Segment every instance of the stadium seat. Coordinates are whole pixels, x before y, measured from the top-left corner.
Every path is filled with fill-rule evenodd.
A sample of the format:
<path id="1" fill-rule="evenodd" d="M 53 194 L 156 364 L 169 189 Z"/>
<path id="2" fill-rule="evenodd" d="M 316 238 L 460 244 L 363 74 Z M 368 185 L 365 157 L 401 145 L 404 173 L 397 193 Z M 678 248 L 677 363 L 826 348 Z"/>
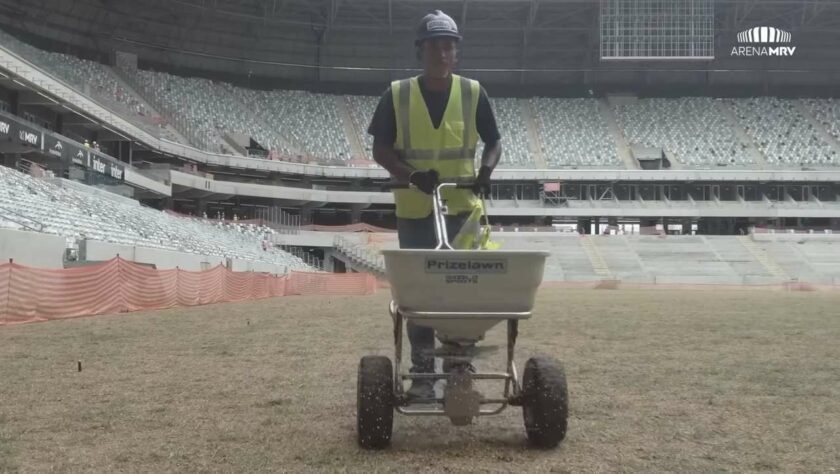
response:
<path id="1" fill-rule="evenodd" d="M 72 87 L 151 133 L 175 142 L 179 141 L 177 135 L 162 124 L 159 117 L 119 82 L 108 67 L 98 62 L 78 58 L 70 55 L 45 51 L 35 48 L 0 30 L 0 40 L 5 47 L 20 54 L 30 62 Z"/>
<path id="2" fill-rule="evenodd" d="M 685 98 L 663 99 L 656 98 L 640 99 L 630 104 L 617 105 L 613 108 L 618 122 L 629 142 L 649 147 L 662 148 L 684 166 L 692 168 L 710 168 L 720 166 L 731 166 L 742 167 L 754 165 L 755 161 L 747 152 L 747 146 L 739 141 L 728 119 L 716 106 L 714 98 L 687 97 Z"/>
<path id="3" fill-rule="evenodd" d="M 263 250 L 261 244 L 266 235 L 275 233 L 271 228 L 249 224 L 233 223 L 178 216 L 139 205 L 129 203 L 58 186 L 0 165 L 0 201 L 5 209 L 19 216 L 25 216 L 30 227 L 40 224 L 43 232 L 76 239 L 84 238 L 127 245 L 163 249 L 209 256 L 217 256 L 284 265 L 290 269 L 313 270 L 301 259 L 275 247 Z M 3 218 L 0 210 L 0 227 L 21 228 L 19 224 Z"/>
<path id="4" fill-rule="evenodd" d="M 536 120 L 540 136 L 543 155 L 548 166 L 552 168 L 575 166 L 593 167 L 622 166 L 617 153 L 615 144 L 599 112 L 597 101 L 593 99 L 574 99 L 532 98 L 531 102 L 536 113 Z"/>
<path id="5" fill-rule="evenodd" d="M 837 149 L 820 136 L 812 123 L 803 116 L 794 99 L 781 99 L 773 97 L 757 97 L 746 99 L 727 99 L 726 103 L 731 107 L 744 130 L 754 141 L 769 165 L 778 167 L 825 166 L 835 166 L 840 165 L 837 154 Z M 818 121 L 827 122 L 830 134 L 832 122 L 836 128 L 836 113 L 835 104 L 826 101 L 808 100 L 804 102 L 806 108 L 810 107 Z"/>

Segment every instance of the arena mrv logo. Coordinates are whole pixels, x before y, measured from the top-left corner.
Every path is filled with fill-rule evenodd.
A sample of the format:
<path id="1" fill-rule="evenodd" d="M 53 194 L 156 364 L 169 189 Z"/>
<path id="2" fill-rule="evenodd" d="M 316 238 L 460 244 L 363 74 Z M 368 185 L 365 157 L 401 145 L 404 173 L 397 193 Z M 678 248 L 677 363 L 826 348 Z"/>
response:
<path id="1" fill-rule="evenodd" d="M 451 274 L 458 273 L 469 273 L 473 274 L 480 273 L 507 273 L 507 259 L 461 258 L 443 258 L 428 257 L 425 261 L 425 269 L 427 273 L 447 273 Z"/>
<path id="2" fill-rule="evenodd" d="M 751 45 L 737 46 L 732 46 L 731 56 L 793 56 L 797 46 L 781 46 L 780 43 L 790 43 L 792 38 L 789 32 L 773 27 L 763 26 L 751 28 L 738 33 L 737 38 L 739 43 Z"/>
<path id="3" fill-rule="evenodd" d="M 21 130 L 19 133 L 19 137 L 21 141 L 34 145 L 37 145 L 38 141 L 38 135 L 34 133 L 26 131 Z"/>

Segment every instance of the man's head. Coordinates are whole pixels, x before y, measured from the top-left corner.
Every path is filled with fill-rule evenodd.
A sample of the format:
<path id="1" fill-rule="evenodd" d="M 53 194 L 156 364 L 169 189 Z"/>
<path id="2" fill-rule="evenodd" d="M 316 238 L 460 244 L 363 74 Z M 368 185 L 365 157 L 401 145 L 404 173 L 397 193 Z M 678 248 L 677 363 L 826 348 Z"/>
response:
<path id="1" fill-rule="evenodd" d="M 439 9 L 424 16 L 418 27 L 415 43 L 417 50 L 417 56 L 423 63 L 425 75 L 435 78 L 446 78 L 457 63 L 457 54 L 456 45 L 462 38 L 454 20 Z"/>

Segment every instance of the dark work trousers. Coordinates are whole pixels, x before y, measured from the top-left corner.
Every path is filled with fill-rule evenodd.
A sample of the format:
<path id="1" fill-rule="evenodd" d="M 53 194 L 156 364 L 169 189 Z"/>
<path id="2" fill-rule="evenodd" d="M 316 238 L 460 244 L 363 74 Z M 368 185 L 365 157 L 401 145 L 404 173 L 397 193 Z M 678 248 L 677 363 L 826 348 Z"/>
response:
<path id="1" fill-rule="evenodd" d="M 433 214 L 428 217 L 420 219 L 410 219 L 398 218 L 398 241 L 401 249 L 434 249 L 437 245 Z M 435 343 L 434 329 L 416 325 L 412 322 L 407 322 L 406 327 L 411 347 L 411 353 L 412 367 L 409 372 L 434 373 L 434 358 L 433 354 Z M 446 217 L 447 232 L 450 244 L 470 214 L 466 213 Z"/>

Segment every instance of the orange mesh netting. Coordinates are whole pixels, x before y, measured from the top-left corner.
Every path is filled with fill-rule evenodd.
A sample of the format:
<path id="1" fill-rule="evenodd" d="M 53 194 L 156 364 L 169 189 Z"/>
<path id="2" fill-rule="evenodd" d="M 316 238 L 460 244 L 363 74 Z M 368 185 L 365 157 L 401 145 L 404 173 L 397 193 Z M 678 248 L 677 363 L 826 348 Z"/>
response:
<path id="1" fill-rule="evenodd" d="M 221 265 L 205 271 L 188 271 L 179 269 L 159 270 L 117 258 L 89 266 L 62 269 L 37 269 L 13 263 L 0 264 L 0 325 L 24 323 L 91 315 L 201 305 L 291 295 L 369 295 L 376 290 L 376 281 L 373 276 L 361 273 L 343 274 L 293 272 L 288 276 L 277 277 L 266 273 L 234 272 Z"/>
<path id="2" fill-rule="evenodd" d="M 320 295 L 324 294 L 339 295 L 366 295 L 375 293 L 377 285 L 376 279 L 373 275 L 364 273 L 346 273 L 340 274 L 305 272 L 292 272 L 291 277 L 287 283 L 287 290 L 290 294 L 303 295 Z"/>

